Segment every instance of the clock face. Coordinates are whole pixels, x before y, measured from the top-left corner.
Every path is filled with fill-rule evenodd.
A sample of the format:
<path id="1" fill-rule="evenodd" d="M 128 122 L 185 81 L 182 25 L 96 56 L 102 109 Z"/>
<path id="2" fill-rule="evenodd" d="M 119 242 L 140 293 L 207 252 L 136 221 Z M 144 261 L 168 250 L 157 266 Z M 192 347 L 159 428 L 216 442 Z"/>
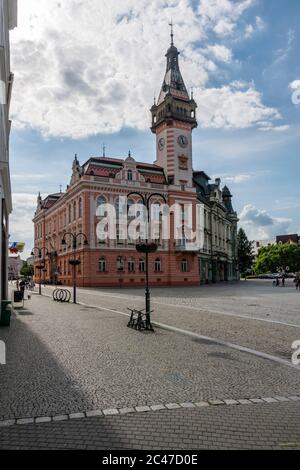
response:
<path id="1" fill-rule="evenodd" d="M 165 140 L 164 138 L 160 138 L 158 142 L 158 144 L 159 150 L 163 150 L 165 146 Z"/>
<path id="2" fill-rule="evenodd" d="M 186 136 L 182 135 L 181 134 L 178 138 L 178 144 L 183 148 L 187 147 L 188 143 L 188 140 Z"/>

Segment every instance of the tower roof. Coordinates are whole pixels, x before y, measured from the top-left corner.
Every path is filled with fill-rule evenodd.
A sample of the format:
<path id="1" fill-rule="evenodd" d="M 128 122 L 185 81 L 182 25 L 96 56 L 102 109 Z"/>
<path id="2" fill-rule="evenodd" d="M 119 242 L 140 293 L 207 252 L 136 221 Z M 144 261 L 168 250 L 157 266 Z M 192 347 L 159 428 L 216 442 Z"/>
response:
<path id="1" fill-rule="evenodd" d="M 231 193 L 228 187 L 226 186 L 228 185 L 225 185 L 222 191 L 223 198 L 224 197 L 232 197 Z"/>
<path id="2" fill-rule="evenodd" d="M 174 45 L 174 41 L 173 40 L 174 36 L 173 31 L 173 26 L 171 23 L 171 44 L 166 54 L 167 62 L 166 72 L 161 90 L 158 101 L 158 105 L 164 101 L 165 97 L 169 94 L 176 98 L 188 101 L 190 100 L 189 96 L 182 77 L 179 66 L 179 57 L 180 53 Z"/>

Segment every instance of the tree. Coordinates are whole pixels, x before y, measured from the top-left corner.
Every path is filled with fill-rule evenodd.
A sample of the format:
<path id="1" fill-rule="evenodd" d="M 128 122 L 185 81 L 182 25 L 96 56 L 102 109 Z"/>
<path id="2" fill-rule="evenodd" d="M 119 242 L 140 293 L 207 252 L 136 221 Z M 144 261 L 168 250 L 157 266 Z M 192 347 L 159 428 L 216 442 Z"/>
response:
<path id="1" fill-rule="evenodd" d="M 32 265 L 30 265 L 26 262 L 25 261 L 20 271 L 20 274 L 25 277 L 32 277 L 34 273 L 34 269 Z"/>
<path id="2" fill-rule="evenodd" d="M 263 274 L 269 272 L 275 273 L 279 269 L 285 271 L 288 266 L 290 272 L 296 272 L 300 270 L 300 249 L 295 243 L 290 243 L 286 244 L 272 245 L 267 247 L 263 247 L 259 250 L 256 262 L 254 268 L 256 274 Z"/>
<path id="3" fill-rule="evenodd" d="M 253 241 L 249 241 L 245 232 L 241 227 L 238 232 L 237 239 L 238 259 L 240 272 L 244 274 L 247 270 L 252 268 L 253 262 L 255 257 L 253 251 Z"/>

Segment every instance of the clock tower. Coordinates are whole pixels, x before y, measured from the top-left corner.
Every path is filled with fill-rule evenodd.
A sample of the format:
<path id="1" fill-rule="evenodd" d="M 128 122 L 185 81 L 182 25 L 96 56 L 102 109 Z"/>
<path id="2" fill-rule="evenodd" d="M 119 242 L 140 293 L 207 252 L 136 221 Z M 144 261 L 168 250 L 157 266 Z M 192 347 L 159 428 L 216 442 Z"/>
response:
<path id="1" fill-rule="evenodd" d="M 157 104 L 156 101 L 151 109 L 152 117 L 152 124 L 151 131 L 156 134 L 156 164 L 164 168 L 170 184 L 188 188 L 193 187 L 192 138 L 192 130 L 197 127 L 196 112 L 197 105 L 193 98 L 189 96 L 182 77 L 179 66 L 179 50 L 174 46 L 173 37 L 173 28 L 172 26 L 171 37 L 171 45 L 166 53 L 167 63 L 166 71 L 163 83 Z"/>

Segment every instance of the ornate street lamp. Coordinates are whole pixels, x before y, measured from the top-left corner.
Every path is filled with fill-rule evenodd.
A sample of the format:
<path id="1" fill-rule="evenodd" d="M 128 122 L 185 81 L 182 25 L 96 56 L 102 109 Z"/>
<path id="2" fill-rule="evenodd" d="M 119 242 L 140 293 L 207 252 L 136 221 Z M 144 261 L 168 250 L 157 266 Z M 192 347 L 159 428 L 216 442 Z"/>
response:
<path id="1" fill-rule="evenodd" d="M 57 265 L 57 257 L 58 255 L 56 250 L 52 243 L 49 241 L 48 240 L 48 244 L 50 247 L 51 251 L 49 251 L 49 273 L 50 283 L 53 284 L 53 283 L 56 284 L 57 278 L 56 279 Z"/>
<path id="2" fill-rule="evenodd" d="M 37 247 L 37 246 L 32 249 L 31 256 L 35 256 L 36 252 L 39 260 L 39 264 L 35 266 L 39 271 L 39 295 L 41 295 L 41 290 L 42 274 L 41 274 L 43 269 L 45 269 L 45 259 L 43 259 L 43 251 L 44 253 L 44 257 L 48 256 L 49 254 L 48 249 L 45 247 Z"/>
<path id="3" fill-rule="evenodd" d="M 68 232 L 64 234 L 62 241 L 62 245 L 66 245 L 66 238 L 67 236 L 71 237 L 72 241 L 73 255 L 73 259 L 70 260 L 69 263 L 73 268 L 73 303 L 75 304 L 77 303 L 76 294 L 76 267 L 80 265 L 81 261 L 77 259 L 76 258 L 77 245 L 77 241 L 81 236 L 84 240 L 84 245 L 88 245 L 88 241 L 86 236 L 85 234 L 81 232 L 77 234 L 72 232 Z"/>
<path id="4" fill-rule="evenodd" d="M 155 243 L 143 242 L 145 243 L 140 243 L 136 245 L 136 249 L 139 253 L 143 253 L 145 254 L 146 262 L 146 276 L 145 297 L 145 301 L 146 321 L 146 325 L 147 329 L 153 330 L 151 323 L 151 304 L 150 300 L 149 279 L 149 253 L 153 253 L 157 251 L 158 245 Z"/>
<path id="5" fill-rule="evenodd" d="M 151 323 L 151 305 L 149 283 L 149 253 L 153 253 L 157 251 L 159 245 L 155 242 L 153 242 L 149 236 L 150 216 L 150 209 L 151 199 L 154 197 L 161 198 L 167 204 L 166 198 L 160 193 L 143 194 L 134 191 L 128 194 L 127 197 L 128 198 L 135 195 L 140 197 L 143 203 L 147 210 L 147 229 L 146 240 L 143 242 L 139 242 L 136 246 L 136 250 L 140 253 L 144 253 L 146 258 L 146 272 L 145 295 L 146 327 L 148 329 L 153 330 Z"/>

